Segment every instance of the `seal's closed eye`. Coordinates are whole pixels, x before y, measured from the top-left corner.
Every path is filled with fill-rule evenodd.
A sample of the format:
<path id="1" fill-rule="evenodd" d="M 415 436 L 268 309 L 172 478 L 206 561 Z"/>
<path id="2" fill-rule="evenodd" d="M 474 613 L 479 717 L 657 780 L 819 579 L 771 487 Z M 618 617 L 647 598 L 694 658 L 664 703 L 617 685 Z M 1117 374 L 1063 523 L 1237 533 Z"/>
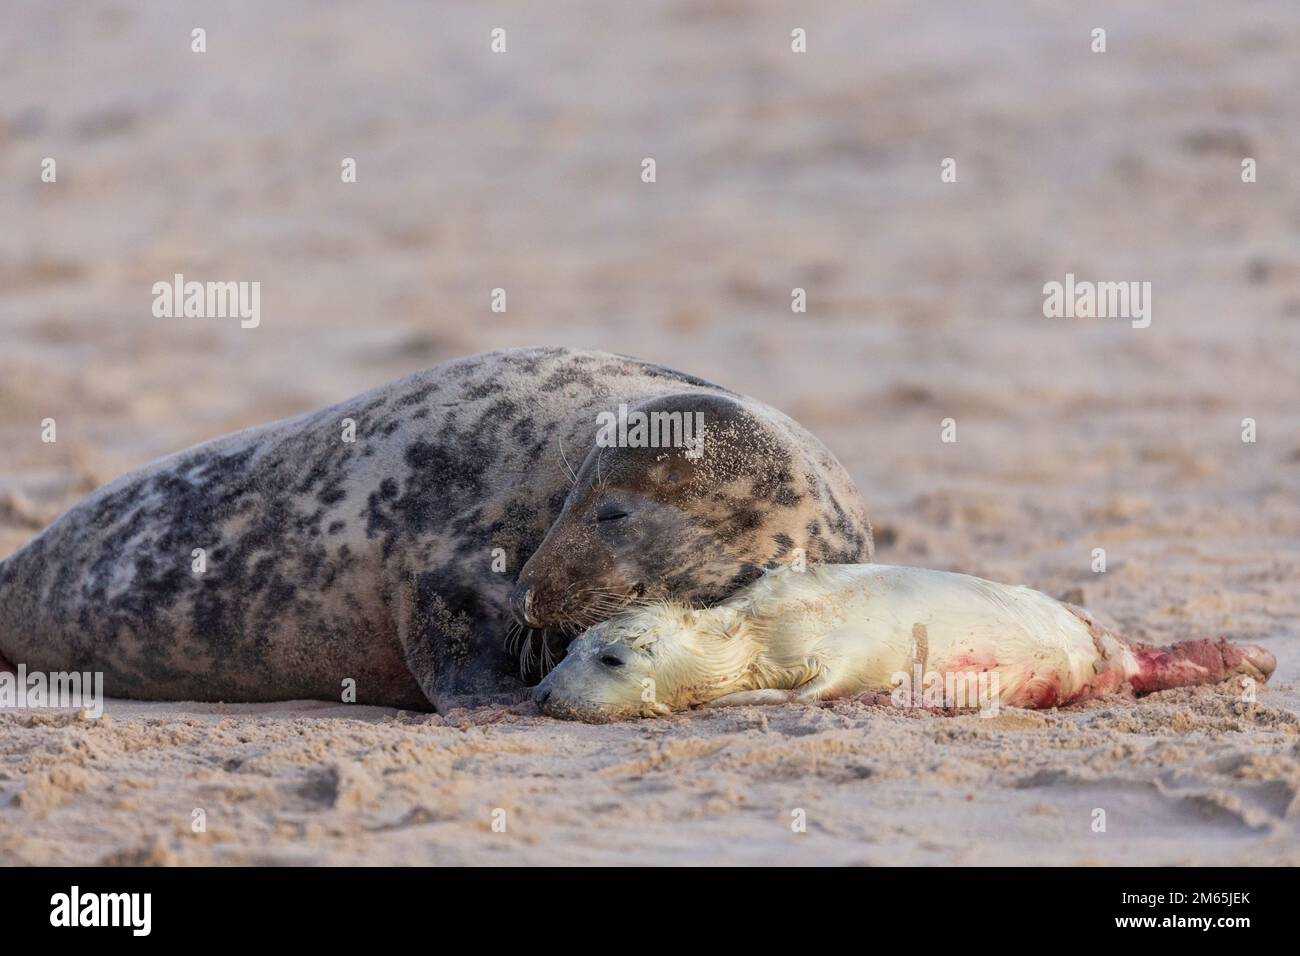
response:
<path id="1" fill-rule="evenodd" d="M 622 510 L 616 506 L 606 505 L 598 512 L 596 517 L 598 522 L 605 522 L 616 521 L 628 517 L 627 512 Z"/>
<path id="2" fill-rule="evenodd" d="M 625 662 L 620 658 L 611 654 L 605 654 L 600 659 L 601 663 L 611 667 L 623 667 Z"/>

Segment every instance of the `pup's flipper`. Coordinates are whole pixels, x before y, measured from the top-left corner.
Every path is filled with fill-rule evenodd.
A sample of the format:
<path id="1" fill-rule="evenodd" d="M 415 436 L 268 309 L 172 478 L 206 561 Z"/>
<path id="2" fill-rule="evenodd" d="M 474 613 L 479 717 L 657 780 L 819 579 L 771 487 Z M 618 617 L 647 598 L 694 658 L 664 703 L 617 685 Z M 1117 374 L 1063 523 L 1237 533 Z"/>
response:
<path id="1" fill-rule="evenodd" d="M 1268 680 L 1276 668 L 1276 657 L 1257 645 L 1236 644 L 1221 638 L 1191 640 L 1165 646 L 1153 646 L 1129 641 L 1129 647 L 1138 665 L 1137 671 L 1128 678 L 1135 692 L 1142 693 L 1184 686 L 1217 683 L 1238 675 L 1244 675 L 1262 683 Z"/>

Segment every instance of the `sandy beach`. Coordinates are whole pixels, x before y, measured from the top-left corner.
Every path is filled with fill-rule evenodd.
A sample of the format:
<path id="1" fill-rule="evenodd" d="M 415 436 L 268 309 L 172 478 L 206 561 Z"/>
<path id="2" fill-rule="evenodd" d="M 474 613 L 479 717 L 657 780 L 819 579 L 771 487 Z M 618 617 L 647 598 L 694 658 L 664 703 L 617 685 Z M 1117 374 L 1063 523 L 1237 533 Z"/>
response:
<path id="1" fill-rule="evenodd" d="M 63 712 L 0 709 L 0 864 L 1300 864 L 1300 180 L 1292 172 L 1300 147 L 1300 13 L 1293 2 L 1096 4 L 816 3 L 484 4 L 61 4 L 16 0 L 0 46 L 0 436 L 0 558 L 16 550 L 87 492 L 152 459 L 239 428 L 318 408 L 439 361 L 494 348 L 547 344 L 608 349 L 677 367 L 774 404 L 816 433 L 850 470 L 871 511 L 879 561 L 956 570 L 1080 600 L 1108 625 L 1153 644 L 1223 635 L 1273 651 L 1279 669 L 1252 704 L 1231 684 L 988 718 L 927 716 L 859 703 L 745 708 L 599 726 L 544 719 L 531 706 L 438 716 L 327 702 L 227 705 L 111 701 L 98 721 Z M 262 283 L 262 320 L 155 318 L 150 288 L 176 274 Z M 1066 277 L 1151 284 L 1151 320 L 1045 317 L 1043 285 Z M 493 27 L 508 30 L 508 53 L 488 50 Z M 790 52 L 793 28 L 807 30 L 808 53 Z M 1107 52 L 1089 50 L 1093 28 L 1107 29 Z M 207 53 L 190 52 L 193 28 L 206 29 Z M 507 312 L 490 310 L 492 289 L 508 290 Z M 657 182 L 641 182 L 642 158 L 656 159 Z M 791 312 L 792 289 L 806 289 L 807 313 Z M 340 162 L 356 159 L 357 182 L 341 182 Z M 57 181 L 41 181 L 44 158 L 57 160 Z M 1242 182 L 1244 158 L 1257 161 L 1258 181 Z M 956 182 L 940 181 L 944 159 L 956 159 Z"/>

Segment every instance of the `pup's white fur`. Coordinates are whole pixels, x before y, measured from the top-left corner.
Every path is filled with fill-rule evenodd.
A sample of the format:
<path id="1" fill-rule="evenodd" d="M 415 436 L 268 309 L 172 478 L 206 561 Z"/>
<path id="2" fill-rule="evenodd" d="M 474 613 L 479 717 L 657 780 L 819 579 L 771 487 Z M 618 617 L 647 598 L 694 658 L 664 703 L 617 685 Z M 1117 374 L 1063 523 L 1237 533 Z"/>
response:
<path id="1" fill-rule="evenodd" d="M 885 565 L 821 565 L 804 571 L 782 570 L 768 573 L 732 600 L 706 610 L 665 603 L 633 610 L 592 628 L 571 644 L 565 659 L 537 688 L 535 698 L 547 714 L 596 721 L 668 713 L 707 703 L 730 704 L 808 701 L 895 690 L 900 674 L 966 681 L 979 674 L 992 699 L 967 705 L 1052 706 L 1127 689 L 1129 680 L 1153 666 L 1138 659 L 1135 646 L 1097 624 L 1088 614 L 1026 587 L 1003 585 L 960 574 Z M 1257 671 L 1246 665 L 1238 670 L 1266 680 L 1272 657 L 1262 650 Z"/>

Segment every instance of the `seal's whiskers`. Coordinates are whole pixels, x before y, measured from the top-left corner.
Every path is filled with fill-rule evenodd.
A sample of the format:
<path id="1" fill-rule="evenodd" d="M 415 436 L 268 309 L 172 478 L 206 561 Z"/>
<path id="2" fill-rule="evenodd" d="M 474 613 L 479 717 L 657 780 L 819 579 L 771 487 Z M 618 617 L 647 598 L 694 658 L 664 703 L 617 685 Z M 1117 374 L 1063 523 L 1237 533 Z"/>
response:
<path id="1" fill-rule="evenodd" d="M 571 486 L 576 485 L 578 481 L 577 475 L 568 461 L 563 448 L 563 436 L 557 436 L 557 441 L 563 466 L 570 479 Z"/>

